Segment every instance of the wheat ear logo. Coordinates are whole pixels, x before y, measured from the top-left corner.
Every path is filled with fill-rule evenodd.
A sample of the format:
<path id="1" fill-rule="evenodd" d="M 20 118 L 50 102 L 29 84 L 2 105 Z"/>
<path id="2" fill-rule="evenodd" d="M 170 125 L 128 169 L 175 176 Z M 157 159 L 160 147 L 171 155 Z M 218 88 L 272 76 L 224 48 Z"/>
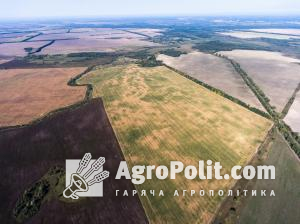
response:
<path id="1" fill-rule="evenodd" d="M 109 177 L 109 171 L 103 171 L 103 165 L 105 162 L 105 158 L 101 157 L 93 161 L 91 153 L 86 153 L 81 160 L 66 160 L 66 188 L 63 193 L 63 196 L 66 198 L 78 199 L 80 197 L 103 197 L 103 183 L 102 181 Z M 92 173 L 94 175 L 92 178 Z M 86 172 L 82 171 L 86 170 Z"/>

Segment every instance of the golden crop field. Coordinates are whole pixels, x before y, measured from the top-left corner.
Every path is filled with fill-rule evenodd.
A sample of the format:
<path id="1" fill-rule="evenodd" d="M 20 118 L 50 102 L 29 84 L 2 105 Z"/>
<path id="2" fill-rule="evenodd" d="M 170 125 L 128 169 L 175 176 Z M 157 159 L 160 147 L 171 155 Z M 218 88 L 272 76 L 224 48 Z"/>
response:
<path id="1" fill-rule="evenodd" d="M 86 67 L 77 67 L 75 68 L 47 68 L 25 69 L 16 69 L 0 70 L 0 93 L 1 97 L 0 112 L 0 126 L 9 126 L 26 124 L 35 119 L 42 117 L 51 111 L 63 107 L 68 106 L 82 100 L 84 98 L 86 89 L 85 87 L 72 87 L 67 84 L 70 79 L 84 71 Z"/>
<path id="2" fill-rule="evenodd" d="M 182 161 L 185 166 L 190 165 L 198 166 L 198 160 L 208 160 L 219 161 L 223 167 L 224 173 L 228 172 L 232 166 L 240 164 L 244 166 L 255 153 L 271 125 L 270 121 L 220 96 L 185 78 L 163 66 L 159 67 L 145 68 L 132 64 L 109 67 L 102 67 L 92 71 L 79 80 L 79 84 L 90 83 L 94 86 L 93 96 L 103 98 L 106 110 L 128 164 L 131 168 L 134 165 L 164 165 L 169 166 L 170 161 Z M 151 223 L 206 223 L 211 220 L 220 202 L 224 197 L 215 196 L 211 197 L 207 195 L 203 196 L 185 196 L 173 197 L 174 190 L 194 190 L 198 192 L 203 189 L 208 192 L 210 190 L 228 189 L 234 184 L 234 180 L 201 180 L 197 177 L 193 180 L 186 180 L 183 175 L 178 175 L 174 181 L 169 178 L 160 181 L 153 174 L 153 178 L 140 185 L 136 185 L 137 190 L 155 190 L 157 195 L 161 189 L 166 193 L 164 197 L 148 195 L 140 198 Z"/>

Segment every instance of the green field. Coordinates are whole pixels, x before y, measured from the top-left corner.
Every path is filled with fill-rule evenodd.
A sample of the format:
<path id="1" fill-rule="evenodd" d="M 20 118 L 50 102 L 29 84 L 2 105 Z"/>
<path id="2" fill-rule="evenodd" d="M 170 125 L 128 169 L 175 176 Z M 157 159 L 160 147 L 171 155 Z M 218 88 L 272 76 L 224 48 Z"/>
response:
<path id="1" fill-rule="evenodd" d="M 186 165 L 193 165 L 197 167 L 199 160 L 208 160 L 219 161 L 227 174 L 232 166 L 240 164 L 244 166 L 255 153 L 271 125 L 270 121 L 216 94 L 162 66 L 149 68 L 141 67 L 132 64 L 109 67 L 100 67 L 81 78 L 78 83 L 83 84 L 90 83 L 94 86 L 93 97 L 103 97 L 105 107 L 125 157 L 129 165 L 165 165 L 169 166 L 169 162 L 174 160 L 181 161 Z M 222 198 L 217 196 L 213 197 L 205 196 L 187 196 L 173 197 L 174 190 L 204 190 L 221 189 L 225 190 L 234 184 L 234 180 L 218 180 L 202 181 L 198 179 L 192 180 L 186 180 L 183 175 L 178 175 L 176 180 L 159 180 L 155 178 L 148 180 L 142 185 L 136 185 L 137 190 L 157 190 L 164 190 L 165 197 L 153 196 L 149 193 L 147 197 L 140 198 L 151 223 L 206 223 L 211 220 Z"/>
<path id="2" fill-rule="evenodd" d="M 299 209 L 300 199 L 300 182 L 298 181 L 300 176 L 300 167 L 299 160 L 295 155 L 281 135 L 277 134 L 275 139 L 271 145 L 267 158 L 262 162 L 266 165 L 274 165 L 276 168 L 276 180 L 257 180 L 253 188 L 259 192 L 261 190 L 267 190 L 266 193 L 274 189 L 276 196 L 271 198 L 267 193 L 267 197 L 248 197 L 245 203 L 245 206 L 241 212 L 240 219 L 240 223 L 250 224 L 253 223 L 264 223 L 268 224 L 277 223 L 299 223 L 300 217 Z"/>

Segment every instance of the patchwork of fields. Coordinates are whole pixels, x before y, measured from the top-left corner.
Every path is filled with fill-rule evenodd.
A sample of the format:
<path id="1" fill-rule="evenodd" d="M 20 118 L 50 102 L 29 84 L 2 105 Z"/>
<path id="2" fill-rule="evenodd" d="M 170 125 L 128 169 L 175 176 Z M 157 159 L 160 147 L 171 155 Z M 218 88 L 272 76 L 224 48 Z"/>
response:
<path id="1" fill-rule="evenodd" d="M 264 109 L 256 97 L 251 90 L 250 90 L 241 77 L 234 69 L 230 63 L 224 59 L 210 54 L 206 54 L 201 52 L 192 52 L 192 53 L 180 55 L 179 57 L 173 57 L 165 55 L 159 55 L 157 59 L 162 61 L 167 65 L 176 69 L 182 71 L 191 76 L 199 80 L 223 91 L 232 96 L 237 98 L 246 103 L 254 107 L 264 110 Z"/>
<path id="2" fill-rule="evenodd" d="M 147 220 L 142 206 L 137 195 L 126 197 L 115 197 L 115 190 L 125 189 L 130 191 L 134 190 L 134 185 L 128 179 L 116 180 L 115 177 L 119 163 L 124 159 L 113 130 L 108 119 L 101 99 L 93 99 L 87 103 L 58 112 L 30 126 L 11 128 L 7 130 L 0 130 L 0 158 L 6 158 L 1 163 L 0 176 L 5 177 L 5 184 L 0 185 L 1 196 L 0 211 L 0 217 L 1 223 L 19 223 L 43 224 L 64 223 L 88 223 L 93 224 L 106 223 L 117 224 L 121 223 L 136 224 L 146 224 Z M 106 157 L 104 168 L 110 171 L 111 175 L 104 183 L 105 194 L 103 198 L 87 198 L 74 202 L 64 202 L 62 195 L 64 184 L 56 184 L 55 178 L 42 199 L 31 194 L 27 200 L 31 202 L 20 208 L 20 213 L 26 216 L 17 218 L 19 222 L 15 221 L 14 212 L 17 202 L 28 188 L 34 187 L 35 183 L 53 167 L 65 168 L 65 159 L 80 158 L 87 152 L 91 152 L 93 158 Z"/>
<path id="3" fill-rule="evenodd" d="M 300 92 L 298 92 L 292 105 L 289 110 L 287 115 L 285 116 L 284 120 L 291 128 L 294 132 L 300 133 Z"/>
<path id="4" fill-rule="evenodd" d="M 270 104 L 275 107 L 277 112 L 281 112 L 288 101 L 297 87 L 300 80 L 300 60 L 283 55 L 277 52 L 258 51 L 248 50 L 235 50 L 231 51 L 224 51 L 219 53 L 226 56 L 232 59 L 239 63 L 241 66 L 261 89 L 265 92 L 266 96 L 270 99 Z"/>
<path id="5" fill-rule="evenodd" d="M 22 41 L 32 36 L 37 35 L 37 33 L 11 33 L 1 34 L 0 32 L 0 43 L 11 42 L 15 42 Z"/>
<path id="6" fill-rule="evenodd" d="M 0 155 L 1 161 L 0 176 L 5 178 L 0 187 L 1 194 L 0 211 L 0 223 L 107 223 L 113 224 L 122 223 L 181 223 L 266 224 L 297 223 L 300 218 L 299 207 L 300 170 L 298 141 L 300 137 L 291 132 L 284 122 L 295 132 L 300 132 L 300 92 L 296 88 L 300 82 L 300 24 L 268 19 L 234 18 L 211 19 L 181 18 L 105 19 L 58 21 L 0 23 Z M 210 160 L 221 163 L 223 167 L 221 175 L 228 174 L 233 165 L 274 165 L 276 169 L 276 180 L 215 180 L 186 179 L 183 173 L 177 175 L 175 180 L 168 177 L 164 180 L 157 179 L 153 170 L 152 178 L 139 185 L 135 185 L 128 179 L 115 180 L 119 163 L 125 159 L 130 168 L 136 165 L 170 165 L 170 161 L 181 161 L 186 165 L 198 166 L 199 160 Z M 104 200 L 97 198 L 82 198 L 76 201 L 63 198 L 65 159 L 81 158 L 85 152 L 91 152 L 94 158 L 104 156 L 106 160 L 104 168 L 110 172 L 110 177 L 104 181 Z M 275 191 L 276 197 L 249 196 L 251 189 Z M 227 189 L 248 189 L 248 197 L 244 194 L 228 196 Z M 209 189 L 216 191 L 214 196 L 208 196 Z M 199 196 L 199 190 L 205 190 L 206 196 Z M 147 196 L 140 196 L 141 190 L 146 190 Z M 218 190 L 224 190 L 224 196 L 218 196 Z M 195 196 L 190 196 L 191 189 L 196 191 Z M 175 190 L 179 191 L 180 196 L 173 196 Z M 123 196 L 124 189 L 128 191 L 129 196 Z M 164 191 L 164 196 L 158 196 L 160 190 Z M 139 194 L 131 195 L 136 188 Z M 186 195 L 182 196 L 183 190 L 187 190 Z M 150 193 L 155 189 L 155 197 Z M 115 191 L 120 189 L 118 197 Z"/>
<path id="7" fill-rule="evenodd" d="M 56 29 L 42 30 L 36 29 L 34 33 L 30 33 L 24 32 L 25 33 L 0 34 L 0 56 L 25 56 L 29 53 L 25 49 L 31 50 L 29 51 L 40 55 L 45 54 L 53 55 L 60 54 L 78 53 L 85 52 L 113 52 L 121 50 L 134 50 L 143 47 L 159 46 L 159 45 L 146 39 L 160 34 L 160 29 L 134 29 L 124 30 L 108 28 L 75 28 L 73 29 Z M 37 50 L 44 45 L 44 48 Z"/>
<path id="8" fill-rule="evenodd" d="M 86 69 L 82 67 L 78 67 L 76 68 L 63 68 L 29 69 L 18 69 L 0 70 L 0 93 L 1 97 L 0 102 L 1 103 L 0 110 L 0 126 L 10 126 L 14 125 L 25 124 L 35 119 L 40 117 L 53 110 L 70 105 L 82 100 L 85 97 L 86 87 L 77 87 L 75 88 L 67 85 L 68 81 L 73 77 L 79 74 Z"/>
<path id="9" fill-rule="evenodd" d="M 117 50 L 132 50 L 132 48 L 137 49 L 138 47 L 149 46 L 154 46 L 154 44 L 143 40 L 126 38 L 119 38 L 117 39 L 89 39 L 81 40 L 83 39 L 60 40 L 56 41 L 51 45 L 43 50 L 40 54 L 66 54 L 70 53 L 89 52 L 113 52 Z"/>
<path id="10" fill-rule="evenodd" d="M 178 160 L 187 165 L 198 165 L 198 160 L 206 160 L 221 161 L 225 171 L 237 164 L 244 165 L 255 153 L 271 125 L 270 121 L 222 97 L 215 94 L 193 82 L 164 67 L 144 68 L 134 65 L 123 65 L 125 66 L 103 67 L 92 71 L 79 80 L 80 84 L 89 83 L 94 86 L 93 97 L 103 97 L 105 107 L 125 157 L 130 166 L 138 164 L 153 165 L 169 165 L 170 161 Z M 141 185 L 136 185 L 138 190 L 164 190 L 166 195 L 163 199 L 159 197 L 140 197 L 151 223 L 161 223 L 169 222 L 183 223 L 208 222 L 213 216 L 222 198 L 217 196 L 213 197 L 173 197 L 174 190 L 227 189 L 234 184 L 233 180 L 221 180 L 201 181 L 197 179 L 190 181 L 186 181 L 183 176 L 179 175 L 176 180 L 167 179 L 163 181 L 154 178 Z"/>
<path id="11" fill-rule="evenodd" d="M 25 48 L 32 49 L 32 51 L 34 51 L 45 45 L 49 43 L 51 41 L 38 41 L 36 42 L 22 42 L 10 43 L 6 43 L 0 44 L 0 58 L 3 57 L 11 57 L 16 56 L 23 57 L 27 55 L 29 53 L 27 52 L 26 52 Z"/>

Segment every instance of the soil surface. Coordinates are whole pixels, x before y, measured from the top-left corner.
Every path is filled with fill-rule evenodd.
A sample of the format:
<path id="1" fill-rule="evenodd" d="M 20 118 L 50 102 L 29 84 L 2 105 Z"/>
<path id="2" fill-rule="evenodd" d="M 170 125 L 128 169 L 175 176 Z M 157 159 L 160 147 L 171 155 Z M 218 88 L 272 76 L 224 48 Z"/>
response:
<path id="1" fill-rule="evenodd" d="M 86 103 L 69 108 L 47 117 L 41 121 L 28 126 L 0 130 L 0 175 L 2 179 L 0 186 L 1 197 L 0 210 L 0 217 L 1 223 L 15 223 L 12 212 L 19 197 L 23 194 L 24 190 L 29 188 L 32 184 L 38 180 L 53 166 L 59 166 L 65 168 L 65 159 L 81 159 L 85 152 L 90 152 L 94 158 L 105 157 L 107 162 L 104 165 L 104 169 L 110 171 L 110 177 L 104 181 L 104 196 L 101 198 L 86 198 L 78 202 L 71 203 L 67 203 L 54 198 L 43 203 L 38 213 L 25 223 L 65 223 L 148 223 L 144 211 L 137 195 L 125 197 L 115 197 L 115 190 L 128 190 L 129 193 L 135 188 L 129 179 L 114 180 L 120 161 L 124 160 L 117 140 L 108 119 L 101 99 L 97 98 Z"/>

